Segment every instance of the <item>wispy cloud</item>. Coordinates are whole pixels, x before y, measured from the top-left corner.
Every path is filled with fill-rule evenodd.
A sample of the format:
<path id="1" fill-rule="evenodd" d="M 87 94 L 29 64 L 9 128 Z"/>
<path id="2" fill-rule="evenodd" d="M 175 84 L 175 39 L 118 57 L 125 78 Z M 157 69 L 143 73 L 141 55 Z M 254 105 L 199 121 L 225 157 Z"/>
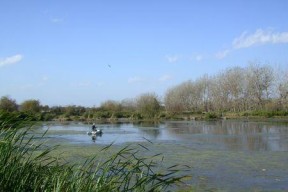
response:
<path id="1" fill-rule="evenodd" d="M 61 15 L 57 14 L 54 14 L 56 13 L 52 10 L 47 9 L 43 11 L 43 13 L 50 22 L 55 24 L 64 22 L 64 18 L 66 18 L 66 14 L 65 13 L 61 13 Z"/>
<path id="2" fill-rule="evenodd" d="M 20 62 L 23 58 L 24 57 L 20 54 L 18 54 L 13 56 L 7 57 L 3 59 L 0 58 L 0 67 L 2 67 L 8 65 L 14 64 Z"/>
<path id="3" fill-rule="evenodd" d="M 60 23 L 64 21 L 64 19 L 60 18 L 53 17 L 55 18 L 51 18 L 50 21 L 53 23 Z"/>
<path id="4" fill-rule="evenodd" d="M 174 63 L 180 60 L 181 57 L 178 55 L 166 55 L 166 59 L 167 59 L 169 63 Z"/>
<path id="5" fill-rule="evenodd" d="M 254 46 L 260 45 L 273 44 L 288 43 L 288 32 L 275 32 L 271 30 L 269 30 L 257 29 L 254 33 L 250 34 L 246 31 L 241 34 L 240 36 L 235 38 L 232 42 L 231 48 L 221 51 L 215 54 L 216 58 L 221 59 L 225 58 L 229 53 L 235 50 L 240 49 L 248 48 Z"/>
<path id="6" fill-rule="evenodd" d="M 240 37 L 235 38 L 233 42 L 233 48 L 235 49 L 246 48 L 257 45 L 271 44 L 284 43 L 288 43 L 288 32 L 283 32 L 279 33 L 269 30 L 257 29 L 255 33 L 251 34 L 246 33 L 248 32 L 243 32 Z"/>
<path id="7" fill-rule="evenodd" d="M 48 76 L 44 75 L 43 77 L 42 75 L 42 81 L 48 81 L 49 77 L 48 79 Z"/>
<path id="8" fill-rule="evenodd" d="M 168 75 L 164 75 L 160 77 L 159 80 L 159 81 L 164 82 L 172 79 L 172 76 Z"/>
<path id="9" fill-rule="evenodd" d="M 203 59 L 203 55 L 199 55 L 201 54 L 197 55 L 196 55 L 195 59 L 197 60 L 195 61 L 202 61 Z"/>
<path id="10" fill-rule="evenodd" d="M 228 49 L 221 51 L 215 54 L 216 58 L 219 59 L 223 59 L 224 58 L 229 54 L 230 50 Z"/>
<path id="11" fill-rule="evenodd" d="M 144 79 L 138 76 L 134 76 L 136 77 L 131 77 L 128 79 L 128 83 L 135 83 L 144 81 Z"/>
<path id="12" fill-rule="evenodd" d="M 87 88 L 92 86 L 92 83 L 89 81 L 84 81 L 82 82 L 71 83 L 70 86 L 72 87 L 83 88 Z"/>

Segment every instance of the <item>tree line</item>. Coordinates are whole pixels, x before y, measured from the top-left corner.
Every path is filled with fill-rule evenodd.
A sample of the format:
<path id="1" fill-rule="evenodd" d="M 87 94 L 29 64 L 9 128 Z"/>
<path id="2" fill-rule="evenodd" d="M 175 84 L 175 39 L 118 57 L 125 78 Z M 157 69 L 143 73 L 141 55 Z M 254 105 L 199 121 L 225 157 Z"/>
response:
<path id="1" fill-rule="evenodd" d="M 29 118 L 32 120 L 41 120 L 45 121 L 50 120 L 61 120 L 65 121 L 74 120 L 78 120 L 82 121 L 89 120 L 108 119 L 115 120 L 120 118 L 133 119 L 151 119 L 158 118 L 160 111 L 164 111 L 163 107 L 161 108 L 160 101 L 155 93 L 145 93 L 134 99 L 126 99 L 120 102 L 112 100 L 108 100 L 104 102 L 98 107 L 86 107 L 73 105 L 63 106 L 54 106 L 50 107 L 47 105 L 41 105 L 39 100 L 30 99 L 18 104 L 15 99 L 13 99 L 8 96 L 2 96 L 0 100 L 0 113 L 13 113 L 21 118 Z"/>
<path id="2" fill-rule="evenodd" d="M 277 111 L 287 111 L 288 107 L 288 72 L 276 71 L 269 65 L 250 64 L 249 66 L 244 68 L 238 67 L 230 68 L 216 75 L 212 76 L 205 75 L 202 77 L 194 81 L 187 81 L 168 90 L 165 96 L 164 102 L 167 111 L 173 112 L 194 111 L 211 112 L 209 111 L 226 112 L 237 112 L 262 110 Z"/>
<path id="3" fill-rule="evenodd" d="M 243 115 L 282 116 L 288 115 L 288 72 L 276 70 L 269 65 L 262 65 L 253 63 L 246 67 L 235 67 L 227 69 L 213 76 L 204 75 L 200 78 L 193 81 L 189 80 L 167 90 L 162 100 L 154 93 L 145 93 L 133 99 L 125 99 L 120 102 L 112 100 L 108 100 L 104 102 L 98 107 L 86 107 L 73 105 L 67 106 L 56 106 L 50 107 L 46 105 L 41 105 L 39 100 L 27 100 L 19 104 L 13 99 L 7 96 L 3 96 L 0 100 L 0 111 L 10 113 L 19 113 L 24 117 L 31 116 L 36 120 L 50 120 L 54 119 L 69 120 L 120 119 L 118 118 L 141 119 L 175 118 L 177 115 L 192 114 L 208 114 L 208 117 L 214 117 L 221 116 L 226 113 L 235 113 Z"/>

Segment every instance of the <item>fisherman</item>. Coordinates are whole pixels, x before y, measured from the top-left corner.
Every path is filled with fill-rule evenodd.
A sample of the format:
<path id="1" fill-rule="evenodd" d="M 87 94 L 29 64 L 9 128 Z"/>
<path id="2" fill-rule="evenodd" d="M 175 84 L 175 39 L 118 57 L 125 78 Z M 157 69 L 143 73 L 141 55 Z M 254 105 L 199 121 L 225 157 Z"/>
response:
<path id="1" fill-rule="evenodd" d="M 95 123 L 93 123 L 92 127 L 92 131 L 96 131 L 97 129 Z"/>

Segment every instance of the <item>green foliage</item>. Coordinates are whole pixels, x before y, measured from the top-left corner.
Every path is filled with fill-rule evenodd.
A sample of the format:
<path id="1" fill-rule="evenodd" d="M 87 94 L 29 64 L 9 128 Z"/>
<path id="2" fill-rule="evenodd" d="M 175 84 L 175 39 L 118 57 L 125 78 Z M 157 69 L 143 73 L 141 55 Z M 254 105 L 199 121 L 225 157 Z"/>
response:
<path id="1" fill-rule="evenodd" d="M 165 106 L 161 105 L 159 99 L 155 94 L 151 93 L 142 94 L 136 99 L 124 100 L 120 103 L 112 100 L 108 100 L 102 103 L 100 107 L 95 107 L 91 108 L 73 105 L 65 106 L 58 106 L 50 107 L 46 105 L 42 106 L 38 100 L 26 100 L 19 107 L 16 101 L 4 95 L 0 100 L 0 113 L 10 113 L 20 119 L 24 119 L 28 118 L 32 121 L 49 121 L 53 120 L 68 121 L 89 121 L 87 122 L 98 120 L 117 120 L 123 118 L 130 120 L 146 120 L 169 119 L 178 120 L 201 119 L 213 119 L 223 117 L 218 111 L 222 111 L 224 115 L 230 114 L 230 118 L 235 118 L 243 116 L 257 116 L 266 118 L 284 116 L 288 116 L 287 104 L 286 97 L 281 99 L 262 99 L 261 107 L 250 106 L 249 102 L 241 107 L 236 106 L 242 102 L 241 98 L 234 102 L 228 103 L 219 98 L 219 107 L 214 107 L 217 103 L 210 101 L 204 102 L 203 98 L 200 103 L 205 102 L 200 105 L 198 102 L 193 103 L 193 94 L 198 94 L 197 89 L 192 93 L 185 89 L 191 88 L 196 88 L 197 81 L 194 87 L 192 82 L 185 83 L 180 86 L 181 90 L 186 98 L 174 98 L 175 89 L 171 89 L 173 94 L 170 99 L 166 98 Z M 197 106 L 191 107 L 187 107 L 189 103 Z M 222 105 L 228 107 L 222 109 Z"/>
<path id="2" fill-rule="evenodd" d="M 141 114 L 144 118 L 151 119 L 156 117 L 160 111 L 161 105 L 160 107 L 160 102 L 159 102 L 157 97 L 155 94 L 151 94 L 147 93 L 149 94 L 144 94 L 140 96 L 139 97 L 137 100 L 137 109 L 140 114 L 141 112 Z"/>
<path id="3" fill-rule="evenodd" d="M 162 119 L 169 119 L 170 117 L 169 113 L 168 113 L 164 111 L 163 111 L 159 113 L 159 118 Z"/>
<path id="4" fill-rule="evenodd" d="M 205 118 L 208 119 L 214 119 L 219 118 L 219 114 L 218 116 L 217 114 L 213 112 L 209 112 L 205 114 Z"/>
<path id="5" fill-rule="evenodd" d="M 128 112 L 115 111 L 117 112 L 113 113 L 113 116 L 116 118 L 129 118 L 131 114 Z"/>
<path id="6" fill-rule="evenodd" d="M 284 110 L 279 111 L 275 111 L 261 110 L 256 110 L 254 111 L 247 111 L 242 113 L 242 116 L 256 116 L 269 118 L 273 117 L 282 116 L 288 116 L 288 111 L 282 111 Z"/>
<path id="7" fill-rule="evenodd" d="M 34 117 L 24 113 L 20 112 L 15 112 L 11 113 L 3 111 L 0 111 L 0 130 L 3 129 L 14 129 L 20 127 L 18 126 L 23 126 L 27 125 L 27 122 L 29 125 L 32 120 L 33 122 Z"/>
<path id="8" fill-rule="evenodd" d="M 141 113 L 137 112 L 133 113 L 133 115 L 131 117 L 132 119 L 137 120 L 142 120 L 144 118 Z"/>
<path id="9" fill-rule="evenodd" d="M 118 102 L 110 100 L 107 101 L 102 103 L 100 108 L 104 110 L 111 111 L 119 111 L 121 110 L 121 106 Z"/>
<path id="10" fill-rule="evenodd" d="M 47 112 L 44 112 L 40 114 L 40 119 L 38 120 L 43 121 L 50 121 L 56 118 L 58 116 L 55 114 Z"/>
<path id="11" fill-rule="evenodd" d="M 94 116 L 96 118 L 110 118 L 112 116 L 112 112 L 106 111 L 99 111 L 95 113 Z"/>
<path id="12" fill-rule="evenodd" d="M 16 101 L 12 99 L 7 96 L 3 96 L 2 98 L 1 96 L 0 103 L 0 111 L 3 110 L 1 111 L 12 112 L 17 111 L 18 105 L 17 107 Z"/>
<path id="13" fill-rule="evenodd" d="M 40 102 L 37 100 L 30 99 L 32 100 L 27 100 L 23 102 L 20 106 L 20 110 L 24 112 L 36 113 L 40 112 L 41 107 L 40 106 Z"/>
<path id="14" fill-rule="evenodd" d="M 78 106 L 67 106 L 65 107 L 64 108 L 64 112 L 66 117 L 73 116 L 79 116 L 84 115 L 84 114 L 86 110 L 84 107 Z"/>

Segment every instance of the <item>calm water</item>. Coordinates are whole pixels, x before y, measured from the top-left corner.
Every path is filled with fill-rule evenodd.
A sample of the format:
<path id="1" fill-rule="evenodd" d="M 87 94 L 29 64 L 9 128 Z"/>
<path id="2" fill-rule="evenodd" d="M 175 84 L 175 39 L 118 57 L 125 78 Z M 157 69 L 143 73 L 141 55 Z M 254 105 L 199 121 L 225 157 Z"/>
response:
<path id="1" fill-rule="evenodd" d="M 127 143 L 138 143 L 140 142 L 150 144 L 147 140 L 153 143 L 149 148 L 154 154 L 161 153 L 165 156 L 166 162 L 173 164 L 178 163 L 190 166 L 193 179 L 187 182 L 193 185 L 197 190 L 212 191 L 218 190 L 229 191 L 288 191 L 288 124 L 272 122 L 252 122 L 232 121 L 229 120 L 225 121 L 170 121 L 160 124 L 142 123 L 134 124 L 130 123 L 114 124 L 100 124 L 96 126 L 104 131 L 102 136 L 92 137 L 86 134 L 91 130 L 91 125 L 79 123 L 61 124 L 46 124 L 40 129 L 44 130 L 49 129 L 48 133 L 48 137 L 66 144 L 91 147 L 95 146 L 107 145 L 113 142 L 117 146 L 125 145 Z"/>
<path id="2" fill-rule="evenodd" d="M 228 121 L 174 121 L 158 124 L 144 123 L 130 124 L 100 124 L 96 126 L 103 130 L 103 135 L 93 138 L 86 133 L 92 130 L 90 125 L 80 123 L 60 124 L 49 124 L 42 127 L 43 130 L 49 129 L 49 133 L 52 133 L 52 137 L 61 138 L 73 143 L 108 145 L 113 142 L 116 144 L 121 144 L 129 142 L 144 142 L 148 140 L 154 142 L 170 142 L 181 143 L 196 148 L 206 148 L 237 151 L 288 151 L 288 124 L 284 124 L 267 122 L 250 122 Z"/>

